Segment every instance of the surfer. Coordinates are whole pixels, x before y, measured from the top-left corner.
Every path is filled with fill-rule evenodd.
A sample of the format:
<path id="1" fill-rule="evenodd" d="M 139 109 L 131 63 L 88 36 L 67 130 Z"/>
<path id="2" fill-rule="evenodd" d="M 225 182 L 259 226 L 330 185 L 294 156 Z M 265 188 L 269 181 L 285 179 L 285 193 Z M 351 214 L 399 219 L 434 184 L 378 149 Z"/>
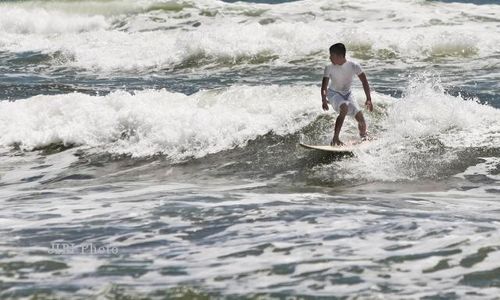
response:
<path id="1" fill-rule="evenodd" d="M 339 140 L 339 135 L 346 115 L 352 116 L 357 120 L 358 124 L 359 133 L 362 140 L 367 139 L 366 123 L 363 115 L 357 103 L 352 96 L 351 86 L 354 75 L 358 76 L 362 83 L 366 98 L 365 104 L 370 111 L 373 111 L 373 107 L 370 94 L 370 88 L 365 74 L 359 64 L 345 58 L 346 52 L 346 48 L 344 44 L 340 43 L 336 43 L 329 48 L 331 64 L 325 67 L 321 90 L 322 102 L 322 107 L 325 111 L 329 110 L 328 103 L 329 101 L 333 108 L 339 114 L 335 123 L 334 135 L 330 145 L 335 146 L 340 146 L 344 144 Z M 332 83 L 329 84 L 330 78 Z"/>

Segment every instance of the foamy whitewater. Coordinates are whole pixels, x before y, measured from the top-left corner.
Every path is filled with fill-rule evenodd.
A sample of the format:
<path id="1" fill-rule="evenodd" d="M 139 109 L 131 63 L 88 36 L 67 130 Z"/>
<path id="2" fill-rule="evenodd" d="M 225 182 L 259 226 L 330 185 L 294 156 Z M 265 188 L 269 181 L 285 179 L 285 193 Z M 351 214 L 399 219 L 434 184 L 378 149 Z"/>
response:
<path id="1" fill-rule="evenodd" d="M 0 11 L 0 299 L 206 299 L 498 299 L 500 287 L 500 7 L 497 1 L 455 1 L 394 0 L 330 1 L 169 1 L 151 0 L 59 1 L 1 1 Z M 299 142 L 326 144 L 331 140 L 336 113 L 321 110 L 320 85 L 324 66 L 329 63 L 328 47 L 335 42 L 346 43 L 349 58 L 361 63 L 371 85 L 374 112 L 364 111 L 372 140 L 359 145 L 351 155 L 330 155 L 300 148 Z M 358 140 L 357 123 L 348 117 L 340 134 L 343 141 Z M 366 98 L 357 78 L 352 91 L 362 107 Z"/>

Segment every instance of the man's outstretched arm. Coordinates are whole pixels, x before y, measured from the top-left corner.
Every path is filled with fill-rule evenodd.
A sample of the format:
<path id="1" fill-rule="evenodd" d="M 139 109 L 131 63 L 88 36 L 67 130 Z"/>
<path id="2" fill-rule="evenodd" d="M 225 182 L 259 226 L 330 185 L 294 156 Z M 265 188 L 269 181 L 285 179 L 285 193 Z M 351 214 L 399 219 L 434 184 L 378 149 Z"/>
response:
<path id="1" fill-rule="evenodd" d="M 365 104 L 371 113 L 372 110 L 373 112 L 373 105 L 371 99 L 370 91 L 370 87 L 368 81 L 364 72 L 358 75 L 358 76 L 360 80 L 362 83 L 364 91 L 366 96 L 366 100 Z"/>
<path id="2" fill-rule="evenodd" d="M 323 77 L 321 91 L 322 103 L 322 107 L 325 111 L 329 110 L 328 106 L 327 91 L 329 80 L 329 78 L 327 77 Z"/>

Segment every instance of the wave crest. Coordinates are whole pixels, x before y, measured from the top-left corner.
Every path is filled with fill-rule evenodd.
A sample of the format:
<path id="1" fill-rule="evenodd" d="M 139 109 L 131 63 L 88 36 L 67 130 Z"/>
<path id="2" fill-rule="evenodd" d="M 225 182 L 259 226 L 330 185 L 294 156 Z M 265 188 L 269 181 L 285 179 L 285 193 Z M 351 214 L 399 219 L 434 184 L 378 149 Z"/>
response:
<path id="1" fill-rule="evenodd" d="M 0 102 L 0 131 L 4 133 L 0 138 L 0 145 L 5 146 L 13 145 L 26 150 L 43 147 L 51 144 L 71 144 L 95 147 L 111 153 L 130 155 L 136 157 L 163 154 L 175 160 L 201 156 L 245 145 L 250 140 L 270 132 L 280 135 L 293 133 L 309 123 L 319 112 L 318 102 L 309 100 L 317 94 L 316 87 L 298 86 L 294 87 L 272 86 L 234 86 L 223 90 L 202 91 L 189 96 L 164 90 L 156 91 L 142 91 L 131 94 L 123 91 L 115 92 L 105 96 L 93 96 L 77 93 L 53 96 L 39 96 L 14 102 Z"/>

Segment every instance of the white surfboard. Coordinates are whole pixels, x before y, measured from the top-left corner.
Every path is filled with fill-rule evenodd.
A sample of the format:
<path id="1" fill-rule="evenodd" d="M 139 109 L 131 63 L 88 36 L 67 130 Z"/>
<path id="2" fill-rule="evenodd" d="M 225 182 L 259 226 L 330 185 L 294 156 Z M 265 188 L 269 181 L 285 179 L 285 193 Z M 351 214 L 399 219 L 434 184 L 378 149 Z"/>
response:
<path id="1" fill-rule="evenodd" d="M 337 146 L 323 145 L 312 145 L 301 143 L 299 143 L 299 145 L 305 148 L 329 152 L 338 153 L 351 153 L 354 151 L 355 147 L 352 145 Z"/>

